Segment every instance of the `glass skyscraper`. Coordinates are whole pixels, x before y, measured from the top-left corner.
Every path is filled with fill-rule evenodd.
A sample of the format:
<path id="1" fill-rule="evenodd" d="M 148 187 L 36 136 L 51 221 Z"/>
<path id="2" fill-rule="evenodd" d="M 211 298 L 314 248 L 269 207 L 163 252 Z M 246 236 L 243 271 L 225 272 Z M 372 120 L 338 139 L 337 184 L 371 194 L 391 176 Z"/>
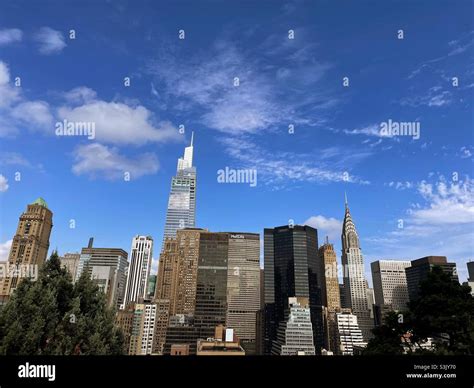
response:
<path id="1" fill-rule="evenodd" d="M 193 133 L 190 146 L 185 148 L 184 157 L 178 159 L 177 170 L 177 174 L 172 178 L 171 187 L 167 210 L 166 221 L 164 231 L 163 247 L 165 238 L 176 237 L 176 233 L 177 229 L 192 228 L 195 226 L 196 187 L 196 168 L 192 165 L 193 159 Z"/>
<path id="2" fill-rule="evenodd" d="M 312 325 L 314 346 L 317 354 L 320 354 L 323 343 L 323 326 L 322 317 L 321 294 L 317 279 L 318 263 L 318 243 L 317 230 L 309 226 L 293 225 L 295 226 L 284 226 L 264 229 L 264 295 L 265 301 L 264 354 L 281 355 L 281 346 L 285 344 L 278 337 L 278 328 L 282 325 L 286 326 L 288 315 L 290 308 L 288 302 L 291 297 L 308 298 Z"/>

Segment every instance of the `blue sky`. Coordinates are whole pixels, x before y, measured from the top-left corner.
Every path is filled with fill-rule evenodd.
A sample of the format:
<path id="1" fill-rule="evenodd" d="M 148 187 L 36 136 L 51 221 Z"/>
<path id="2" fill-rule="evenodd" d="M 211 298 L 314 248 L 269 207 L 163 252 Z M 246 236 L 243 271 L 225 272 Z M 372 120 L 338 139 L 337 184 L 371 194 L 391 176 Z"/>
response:
<path id="1" fill-rule="evenodd" d="M 287 224 L 289 220 L 318 227 L 321 244 L 326 233 L 339 252 L 345 190 L 358 229 L 368 272 L 370 262 L 379 259 L 413 259 L 432 254 L 457 262 L 461 280 L 466 278 L 465 263 L 474 257 L 473 112 L 474 69 L 472 3 L 468 1 L 364 1 L 339 3 L 327 1 L 206 1 L 198 3 L 190 1 L 35 1 L 0 1 L 0 260 L 6 259 L 19 216 L 28 203 L 42 195 L 55 215 L 50 245 L 61 253 L 79 251 L 93 235 L 97 246 L 117 246 L 128 251 L 134 234 L 150 234 L 156 239 L 155 258 L 160 249 L 171 177 L 193 130 L 195 134 L 194 163 L 198 170 L 197 225 L 215 231 L 263 232 L 263 228 Z M 55 136 L 55 123 L 62 120 L 95 122 L 96 138 Z M 257 169 L 258 185 L 217 183 L 218 169 Z M 383 135 L 379 126 L 387 121 L 420 124 L 420 137 Z M 124 171 L 132 173 L 130 182 L 123 179 Z M 178 30 L 184 30 L 185 39 L 179 39 Z M 130 77 L 130 86 L 124 86 L 124 77 Z M 21 172 L 21 181 L 15 181 L 15 172 Z M 184 135 L 177 129 L 184 124 Z"/>

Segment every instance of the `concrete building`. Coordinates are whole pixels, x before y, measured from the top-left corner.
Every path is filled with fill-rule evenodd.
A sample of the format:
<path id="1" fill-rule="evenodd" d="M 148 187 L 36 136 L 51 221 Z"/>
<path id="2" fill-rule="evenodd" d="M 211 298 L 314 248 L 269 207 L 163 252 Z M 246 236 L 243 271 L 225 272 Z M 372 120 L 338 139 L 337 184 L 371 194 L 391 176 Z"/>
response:
<path id="1" fill-rule="evenodd" d="M 308 298 L 303 298 L 291 297 L 288 302 L 290 307 L 288 319 L 285 327 L 281 334 L 284 335 L 284 341 L 281 347 L 281 356 L 296 355 L 315 355 L 315 349 L 313 339 L 313 330 L 311 321 L 311 317 Z"/>
<path id="2" fill-rule="evenodd" d="M 153 240 L 151 236 L 142 236 L 138 235 L 133 238 L 130 255 L 131 260 L 129 265 L 125 290 L 122 308 L 124 308 L 128 303 L 139 302 L 147 298 L 148 285 L 148 281 L 150 274 L 153 252 Z"/>
<path id="3" fill-rule="evenodd" d="M 337 330 L 337 339 L 338 345 L 337 354 L 344 355 L 354 355 L 354 347 L 363 348 L 368 344 L 364 341 L 362 332 L 358 324 L 358 320 L 357 316 L 347 311 L 345 311 L 336 314 Z"/>
<path id="4" fill-rule="evenodd" d="M 94 239 L 90 237 L 88 247 L 82 248 L 76 276 L 76 281 L 79 279 L 83 272 L 87 270 L 89 277 L 97 282 L 104 292 L 108 293 L 108 302 L 109 306 L 119 309 L 123 304 L 127 275 L 126 275 L 128 264 L 127 258 L 128 256 L 127 252 L 119 248 L 99 248 L 93 247 L 93 243 Z M 100 267 L 107 267 L 110 269 L 104 268 Z"/>
<path id="5" fill-rule="evenodd" d="M 421 282 L 426 279 L 434 266 L 438 266 L 455 281 L 459 282 L 459 281 L 456 269 L 456 263 L 448 263 L 446 256 L 429 256 L 411 261 L 411 266 L 406 268 L 405 270 L 407 281 L 408 294 L 411 302 L 418 298 L 419 290 Z"/>
<path id="6" fill-rule="evenodd" d="M 376 320 L 381 323 L 383 315 L 389 311 L 401 311 L 407 309 L 407 304 L 409 300 L 407 282 L 405 269 L 411 266 L 411 261 L 385 260 L 379 260 L 371 263 L 371 268 L 376 309 L 380 315 Z"/>
<path id="7" fill-rule="evenodd" d="M 256 337 L 257 313 L 260 309 L 260 238 L 259 234 L 247 233 L 242 233 L 228 233 L 229 245 L 228 244 L 227 298 L 226 326 L 234 330 L 239 340 L 247 355 L 256 355 Z"/>
<path id="8" fill-rule="evenodd" d="M 59 257 L 62 267 L 67 269 L 69 273 L 70 273 L 73 280 L 75 281 L 78 268 L 80 257 L 80 253 L 65 253 L 63 256 Z"/>
<path id="9" fill-rule="evenodd" d="M 340 300 L 340 292 L 338 280 L 337 265 L 337 260 L 335 251 L 333 245 L 329 243 L 327 237 L 325 244 L 320 247 L 318 253 L 319 270 L 318 273 L 318 283 L 321 287 L 321 295 L 322 305 L 333 311 L 341 308 Z"/>
<path id="10" fill-rule="evenodd" d="M 7 268 L 5 269 L 3 278 L 0 278 L 0 304 L 5 303 L 18 286 L 21 279 L 26 277 L 35 279 L 38 273 L 39 269 L 44 263 L 47 257 L 49 246 L 49 240 L 51 232 L 53 226 L 52 221 L 53 214 L 48 208 L 47 203 L 41 198 L 39 198 L 32 203 L 28 205 L 26 211 L 20 216 L 19 221 L 15 235 L 13 239 L 8 258 Z"/>

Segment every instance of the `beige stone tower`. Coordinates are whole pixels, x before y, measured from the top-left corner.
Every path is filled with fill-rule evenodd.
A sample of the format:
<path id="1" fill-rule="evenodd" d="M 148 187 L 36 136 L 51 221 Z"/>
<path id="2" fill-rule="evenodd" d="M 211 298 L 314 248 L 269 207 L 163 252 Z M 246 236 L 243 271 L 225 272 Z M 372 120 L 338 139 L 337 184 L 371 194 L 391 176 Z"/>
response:
<path id="1" fill-rule="evenodd" d="M 321 291 L 322 305 L 333 311 L 340 308 L 340 298 L 339 285 L 337 273 L 337 262 L 336 255 L 333 244 L 330 244 L 326 237 L 326 243 L 319 248 L 319 262 L 320 266 L 319 270 Z"/>
<path id="2" fill-rule="evenodd" d="M 27 210 L 20 216 L 16 233 L 13 240 L 8 260 L 8 266 L 3 278 L 0 279 L 0 301 L 6 301 L 17 287 L 22 278 L 31 276 L 37 274 L 39 269 L 46 260 L 49 247 L 49 240 L 52 228 L 52 218 L 53 214 L 48 208 L 46 203 L 43 198 L 39 198 L 27 206 Z"/>

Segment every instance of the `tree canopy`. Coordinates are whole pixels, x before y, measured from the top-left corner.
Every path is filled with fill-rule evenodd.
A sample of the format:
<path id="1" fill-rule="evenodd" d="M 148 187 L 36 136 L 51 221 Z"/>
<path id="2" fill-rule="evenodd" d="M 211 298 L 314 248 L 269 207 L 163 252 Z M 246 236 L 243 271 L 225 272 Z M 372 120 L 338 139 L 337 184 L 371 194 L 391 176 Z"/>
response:
<path id="1" fill-rule="evenodd" d="M 439 267 L 433 267 L 427 278 L 421 283 L 419 296 L 416 300 L 409 303 L 407 311 L 399 312 L 392 312 L 386 315 L 383 325 L 377 327 L 373 330 L 374 336 L 369 342 L 364 354 L 392 354 L 415 353 L 456 354 L 474 354 L 474 298 L 470 295 L 470 286 L 462 285 L 455 281 Z M 433 339 L 434 349 L 426 349 L 420 345 L 429 338 Z"/>
<path id="2" fill-rule="evenodd" d="M 107 308 L 105 296 L 90 278 L 87 271 L 83 271 L 82 276 L 74 285 L 68 271 L 61 267 L 61 263 L 55 251 L 41 268 L 37 280 L 23 279 L 9 300 L 0 311 L 0 355 L 94 355 L 123 354 L 123 335 L 120 329 L 114 325 L 114 311 Z"/>

